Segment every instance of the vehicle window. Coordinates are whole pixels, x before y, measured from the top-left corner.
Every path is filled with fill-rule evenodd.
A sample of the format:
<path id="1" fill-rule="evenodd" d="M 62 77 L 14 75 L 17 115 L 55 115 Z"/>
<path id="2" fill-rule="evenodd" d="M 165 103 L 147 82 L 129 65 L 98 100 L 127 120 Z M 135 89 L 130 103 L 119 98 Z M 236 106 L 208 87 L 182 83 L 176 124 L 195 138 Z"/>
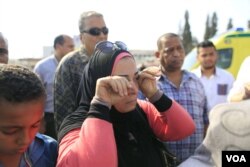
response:
<path id="1" fill-rule="evenodd" d="M 225 69 L 229 68 L 232 62 L 233 49 L 232 48 L 229 48 L 225 49 L 220 49 L 216 50 L 218 51 L 218 57 L 217 66 L 222 68 Z"/>

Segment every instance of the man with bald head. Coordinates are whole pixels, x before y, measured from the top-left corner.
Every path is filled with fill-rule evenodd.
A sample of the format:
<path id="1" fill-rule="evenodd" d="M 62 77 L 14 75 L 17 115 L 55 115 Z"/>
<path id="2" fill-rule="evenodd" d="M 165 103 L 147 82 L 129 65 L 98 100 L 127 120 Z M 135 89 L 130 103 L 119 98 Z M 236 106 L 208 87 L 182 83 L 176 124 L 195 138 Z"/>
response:
<path id="1" fill-rule="evenodd" d="M 45 122 L 45 126 L 41 127 L 41 128 L 40 132 L 45 134 L 56 139 L 57 137 L 55 130 L 54 114 L 54 110 L 53 99 L 54 101 L 53 94 L 54 78 L 56 69 L 61 59 L 68 53 L 74 50 L 74 43 L 72 37 L 69 36 L 64 34 L 62 34 L 55 37 L 53 47 L 54 45 L 54 54 L 50 56 L 43 59 L 37 63 L 34 69 L 34 72 L 38 74 L 42 81 L 46 90 L 47 95 L 45 108 L 44 113 L 45 111 L 45 116 L 44 118 Z"/>
<path id="2" fill-rule="evenodd" d="M 171 33 L 165 33 L 158 38 L 157 45 L 158 49 L 155 53 L 156 58 L 160 61 L 161 76 L 157 80 L 157 84 L 160 90 L 176 101 L 185 108 L 192 117 L 196 125 L 196 129 L 194 133 L 190 136 L 182 140 L 178 141 L 170 141 L 166 143 L 169 151 L 176 155 L 181 162 L 185 160 L 194 153 L 195 149 L 200 145 L 204 137 L 208 123 L 207 105 L 207 101 L 204 88 L 198 77 L 197 78 L 194 74 L 182 69 L 182 67 L 185 57 L 185 52 L 181 38 L 177 34 Z"/>
<path id="3" fill-rule="evenodd" d="M 9 57 L 8 56 L 8 44 L 7 40 L 0 31 L 0 63 L 7 64 L 8 62 Z"/>

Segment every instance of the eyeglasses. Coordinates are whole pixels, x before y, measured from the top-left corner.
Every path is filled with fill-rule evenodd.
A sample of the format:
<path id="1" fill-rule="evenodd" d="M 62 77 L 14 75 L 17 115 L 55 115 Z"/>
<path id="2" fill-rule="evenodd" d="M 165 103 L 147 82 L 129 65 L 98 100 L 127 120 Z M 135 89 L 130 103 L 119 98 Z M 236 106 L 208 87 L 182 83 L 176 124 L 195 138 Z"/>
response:
<path id="1" fill-rule="evenodd" d="M 7 54 L 8 54 L 8 50 L 4 48 L 0 48 L 0 55 Z"/>
<path id="2" fill-rule="evenodd" d="M 95 47 L 95 51 L 97 49 L 105 53 L 110 53 L 114 51 L 115 50 L 126 50 L 127 52 L 128 48 L 127 50 L 127 45 L 124 43 L 120 41 L 116 41 L 113 43 L 109 41 L 101 41 L 97 43 Z"/>
<path id="3" fill-rule="evenodd" d="M 107 35 L 109 31 L 110 30 L 106 27 L 101 28 L 94 27 L 92 28 L 88 29 L 90 30 L 84 30 L 83 33 L 87 33 L 94 36 L 98 36 L 102 33 L 101 32 L 105 35 Z"/>

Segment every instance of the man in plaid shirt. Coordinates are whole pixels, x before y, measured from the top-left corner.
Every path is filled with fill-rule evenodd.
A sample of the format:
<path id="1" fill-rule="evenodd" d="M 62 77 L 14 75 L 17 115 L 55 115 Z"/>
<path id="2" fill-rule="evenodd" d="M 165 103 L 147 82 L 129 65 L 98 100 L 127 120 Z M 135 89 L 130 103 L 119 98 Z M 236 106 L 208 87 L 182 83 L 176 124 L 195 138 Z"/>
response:
<path id="1" fill-rule="evenodd" d="M 196 76 L 192 73 L 181 69 L 185 56 L 185 52 L 180 37 L 177 35 L 172 33 L 168 33 L 163 35 L 158 39 L 157 43 L 158 49 L 154 55 L 159 59 L 161 66 L 160 65 L 162 75 L 157 79 L 157 84 L 160 90 L 161 90 L 169 97 L 175 100 L 185 108 L 189 113 L 192 117 L 196 125 L 196 129 L 194 133 L 190 136 L 183 140 L 171 142 L 167 142 L 166 145 L 169 151 L 176 155 L 178 159 L 182 162 L 190 156 L 194 154 L 195 149 L 202 143 L 208 123 L 207 104 L 206 100 L 205 91 L 202 84 Z M 141 94 L 139 94 L 139 98 L 142 98 Z"/>

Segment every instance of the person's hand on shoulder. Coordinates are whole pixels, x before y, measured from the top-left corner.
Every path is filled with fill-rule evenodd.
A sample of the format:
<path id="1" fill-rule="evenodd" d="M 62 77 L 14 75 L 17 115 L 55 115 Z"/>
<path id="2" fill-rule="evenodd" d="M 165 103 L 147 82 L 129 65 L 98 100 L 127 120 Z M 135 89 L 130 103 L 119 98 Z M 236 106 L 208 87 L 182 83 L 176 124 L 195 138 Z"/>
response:
<path id="1" fill-rule="evenodd" d="M 250 83 L 249 82 L 244 85 L 245 93 L 243 97 L 244 100 L 249 99 L 250 99 Z"/>
<path id="2" fill-rule="evenodd" d="M 238 102 L 243 100 L 250 99 L 250 82 L 248 82 L 246 83 L 241 85 L 240 90 L 237 92 L 231 95 L 229 99 L 230 102 Z"/>

